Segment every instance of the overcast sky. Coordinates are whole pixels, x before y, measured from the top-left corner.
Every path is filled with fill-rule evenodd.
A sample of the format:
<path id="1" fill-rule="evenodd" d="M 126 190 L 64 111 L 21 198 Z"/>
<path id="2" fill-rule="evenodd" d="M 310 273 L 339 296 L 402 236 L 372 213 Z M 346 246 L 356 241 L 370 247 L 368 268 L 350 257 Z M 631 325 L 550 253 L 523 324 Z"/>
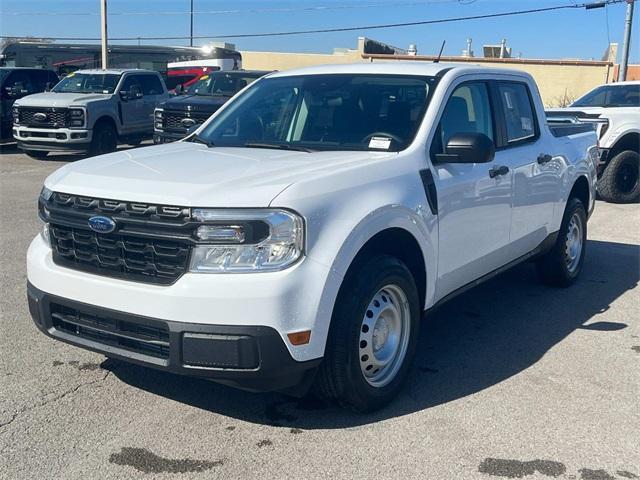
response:
<path id="1" fill-rule="evenodd" d="M 411 43 L 417 43 L 419 53 L 436 54 L 442 41 L 446 39 L 445 55 L 458 55 L 466 46 L 466 37 L 472 37 L 476 54 L 481 55 L 482 44 L 498 44 L 503 37 L 513 49 L 513 55 L 531 58 L 567 58 L 600 59 L 609 42 L 622 42 L 626 4 L 618 4 L 595 10 L 572 9 L 510 17 L 465 21 L 446 24 L 282 37 L 230 39 L 241 50 L 287 51 L 298 52 L 331 52 L 334 47 L 355 48 L 358 36 L 366 36 L 404 48 Z M 194 0 L 195 20 L 195 35 L 220 35 L 343 27 L 405 22 L 484 14 L 580 3 L 585 0 L 387 0 L 356 0 L 241 1 Z M 74 36 L 99 37 L 99 0 L 0 0 L 0 31 L 2 35 L 66 37 Z M 189 36 L 189 0 L 109 0 L 109 36 Z M 631 63 L 640 63 L 639 29 L 640 25 L 640 5 L 636 8 Z M 188 45 L 188 40 L 142 42 L 149 44 Z M 195 44 L 203 44 L 207 40 L 196 40 Z M 130 16 L 125 13 L 144 13 Z"/>

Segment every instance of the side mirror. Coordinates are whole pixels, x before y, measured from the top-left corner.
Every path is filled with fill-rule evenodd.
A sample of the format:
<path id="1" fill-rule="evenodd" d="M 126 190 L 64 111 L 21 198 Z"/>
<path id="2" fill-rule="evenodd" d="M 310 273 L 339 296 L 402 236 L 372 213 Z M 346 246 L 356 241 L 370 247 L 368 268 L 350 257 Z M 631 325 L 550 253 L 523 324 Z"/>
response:
<path id="1" fill-rule="evenodd" d="M 45 85 L 45 92 L 49 92 L 50 91 L 52 87 L 52 83 L 51 82 L 47 82 Z"/>
<path id="2" fill-rule="evenodd" d="M 445 154 L 435 154 L 435 159 L 437 163 L 487 163 L 492 161 L 495 155 L 495 146 L 492 140 L 482 133 L 455 133 L 449 140 L 445 148 Z"/>
<path id="3" fill-rule="evenodd" d="M 176 86 L 174 90 L 175 94 L 176 95 L 182 95 L 184 92 L 184 86 L 183 84 L 179 84 L 177 85 Z"/>
<path id="4" fill-rule="evenodd" d="M 125 102 L 129 100 L 129 92 L 124 90 L 122 90 L 118 92 L 121 100 Z"/>

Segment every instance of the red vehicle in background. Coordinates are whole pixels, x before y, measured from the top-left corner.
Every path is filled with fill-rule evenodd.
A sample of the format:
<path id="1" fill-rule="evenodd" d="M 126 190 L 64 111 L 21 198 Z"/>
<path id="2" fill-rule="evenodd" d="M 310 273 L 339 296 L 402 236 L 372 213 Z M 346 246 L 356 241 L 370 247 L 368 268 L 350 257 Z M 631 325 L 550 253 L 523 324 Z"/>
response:
<path id="1" fill-rule="evenodd" d="M 181 85 L 177 90 L 186 90 L 198 81 L 201 76 L 217 71 L 238 70 L 242 69 L 242 59 L 240 53 L 236 51 L 225 49 L 220 49 L 215 58 L 188 61 L 172 62 L 167 64 L 166 83 L 169 91 L 176 93 L 176 86 Z"/>

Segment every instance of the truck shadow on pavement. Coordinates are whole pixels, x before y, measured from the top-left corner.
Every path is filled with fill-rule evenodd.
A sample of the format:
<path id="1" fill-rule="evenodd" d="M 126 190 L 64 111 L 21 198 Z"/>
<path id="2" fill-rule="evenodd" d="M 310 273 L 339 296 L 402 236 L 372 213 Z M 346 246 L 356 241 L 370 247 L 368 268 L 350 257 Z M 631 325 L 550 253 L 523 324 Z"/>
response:
<path id="1" fill-rule="evenodd" d="M 553 289 L 539 284 L 533 264 L 524 264 L 462 295 L 424 319 L 418 353 L 406 386 L 400 396 L 386 408 L 373 414 L 362 415 L 343 410 L 337 406 L 308 398 L 296 399 L 277 394 L 258 394 L 244 392 L 206 381 L 172 375 L 108 359 L 101 365 L 128 384 L 166 398 L 243 421 L 290 427 L 293 434 L 301 429 L 338 428 L 362 425 L 408 414 L 459 399 L 491 387 L 525 370 L 534 364 L 548 351 L 576 329 L 588 329 L 594 335 L 605 335 L 628 326 L 623 323 L 598 321 L 598 315 L 608 310 L 616 299 L 637 286 L 639 280 L 640 246 L 589 240 L 585 266 L 581 279 L 570 289 Z"/>

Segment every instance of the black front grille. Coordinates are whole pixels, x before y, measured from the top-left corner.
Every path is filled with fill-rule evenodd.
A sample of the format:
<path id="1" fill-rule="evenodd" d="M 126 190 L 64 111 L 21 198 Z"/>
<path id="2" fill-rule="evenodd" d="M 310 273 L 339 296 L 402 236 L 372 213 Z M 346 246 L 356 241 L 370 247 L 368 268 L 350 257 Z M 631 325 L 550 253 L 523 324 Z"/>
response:
<path id="1" fill-rule="evenodd" d="M 188 129 L 181 122 L 186 118 L 192 119 L 195 123 L 194 125 L 200 125 L 206 121 L 211 115 L 211 113 L 198 113 L 176 112 L 169 112 L 165 111 L 163 114 L 163 130 L 180 133 L 186 133 Z"/>
<path id="2" fill-rule="evenodd" d="M 48 201 L 40 200 L 40 214 L 50 225 L 50 236 L 54 262 L 62 266 L 95 274 L 160 285 L 170 285 L 187 271 L 191 247 L 194 243 L 193 232 L 195 225 L 190 219 L 190 208 L 137 203 L 85 197 L 60 193 L 54 193 Z M 95 215 L 109 216 L 116 224 L 116 229 L 110 233 L 97 233 L 89 228 L 88 219 Z"/>
<path id="3" fill-rule="evenodd" d="M 173 241 L 117 234 L 101 234 L 88 230 L 59 225 L 51 225 L 50 229 L 52 246 L 56 255 L 57 263 L 70 267 L 95 273 L 106 273 L 112 276 L 148 281 L 163 284 L 171 284 L 186 271 L 190 250 L 189 246 Z"/>
<path id="4" fill-rule="evenodd" d="M 66 108 L 44 107 L 18 107 L 20 125 L 36 127 L 55 128 L 62 128 L 67 126 L 68 115 L 68 111 Z"/>
<path id="5" fill-rule="evenodd" d="M 170 350 L 169 331 L 165 324 L 156 321 L 145 324 L 131 322 L 110 317 L 106 315 L 97 315 L 60 304 L 51 303 L 50 308 L 53 327 L 58 331 L 88 340 L 97 342 L 154 357 L 162 359 L 168 359 Z"/>

